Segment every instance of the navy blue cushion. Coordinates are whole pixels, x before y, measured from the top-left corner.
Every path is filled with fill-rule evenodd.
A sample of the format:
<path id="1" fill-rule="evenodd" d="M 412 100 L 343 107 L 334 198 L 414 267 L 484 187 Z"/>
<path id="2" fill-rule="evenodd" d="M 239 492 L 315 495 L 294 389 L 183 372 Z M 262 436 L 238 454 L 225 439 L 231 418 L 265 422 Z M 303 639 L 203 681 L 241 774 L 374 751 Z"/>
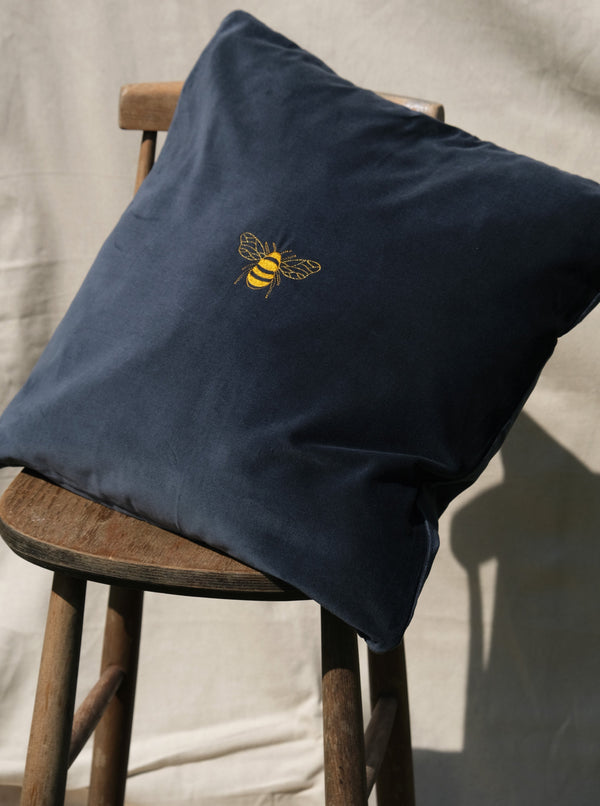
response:
<path id="1" fill-rule="evenodd" d="M 340 78 L 322 62 L 243 12 L 227 16 L 186 81 L 169 135 L 154 169 L 106 242 L 70 308 L 29 379 L 0 420 L 0 461 L 32 468 L 69 489 L 214 546 L 293 584 L 354 626 L 376 651 L 399 643 L 437 549 L 437 520 L 451 499 L 475 480 L 504 438 L 561 334 L 570 329 L 595 304 L 600 288 L 600 187 L 388 102 Z"/>

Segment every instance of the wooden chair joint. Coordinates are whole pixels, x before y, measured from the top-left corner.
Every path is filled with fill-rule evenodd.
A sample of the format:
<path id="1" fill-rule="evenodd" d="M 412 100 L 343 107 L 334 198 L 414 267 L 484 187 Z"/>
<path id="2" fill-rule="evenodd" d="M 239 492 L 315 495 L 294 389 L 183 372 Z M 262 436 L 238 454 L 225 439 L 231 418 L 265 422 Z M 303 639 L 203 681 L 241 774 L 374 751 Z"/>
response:
<path id="1" fill-rule="evenodd" d="M 376 781 L 378 773 L 385 756 L 389 743 L 398 708 L 398 702 L 395 697 L 383 696 L 378 699 L 365 733 L 365 745 L 367 792 L 370 794 Z"/>
<path id="2" fill-rule="evenodd" d="M 107 707 L 119 688 L 125 676 L 125 670 L 114 664 L 107 667 L 79 707 L 74 717 L 69 751 L 68 766 L 70 767 L 81 751 L 96 727 Z"/>

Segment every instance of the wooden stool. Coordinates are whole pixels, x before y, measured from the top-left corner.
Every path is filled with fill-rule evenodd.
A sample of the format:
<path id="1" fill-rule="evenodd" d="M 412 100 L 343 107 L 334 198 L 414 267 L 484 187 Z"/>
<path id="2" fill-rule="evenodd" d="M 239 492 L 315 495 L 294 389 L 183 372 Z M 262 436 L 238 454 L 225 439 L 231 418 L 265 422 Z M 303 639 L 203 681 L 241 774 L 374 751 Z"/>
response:
<path id="1" fill-rule="evenodd" d="M 287 584 L 267 576 L 219 552 L 66 491 L 32 472 L 23 470 L 0 499 L 0 533 L 11 549 L 27 560 L 54 572 L 21 800 L 22 806 L 59 806 L 64 800 L 68 768 L 95 729 L 89 800 L 90 806 L 119 806 L 124 799 L 135 692 L 144 590 L 204 597 L 274 601 L 305 599 L 304 595 Z M 326 610 L 321 609 L 324 760 L 326 806 L 364 806 L 377 777 L 378 806 L 415 806 L 404 646 L 383 655 L 369 653 L 370 688 L 373 714 L 364 736 L 356 633 Z M 157 132 L 169 128 L 182 83 L 127 85 L 121 92 L 120 127 L 143 130 L 136 185 L 136 191 L 153 164 Z M 87 579 L 111 585 L 107 615 L 100 678 L 74 716 L 74 707 Z M 386 96 L 442 119 L 444 110 L 436 103 Z"/>

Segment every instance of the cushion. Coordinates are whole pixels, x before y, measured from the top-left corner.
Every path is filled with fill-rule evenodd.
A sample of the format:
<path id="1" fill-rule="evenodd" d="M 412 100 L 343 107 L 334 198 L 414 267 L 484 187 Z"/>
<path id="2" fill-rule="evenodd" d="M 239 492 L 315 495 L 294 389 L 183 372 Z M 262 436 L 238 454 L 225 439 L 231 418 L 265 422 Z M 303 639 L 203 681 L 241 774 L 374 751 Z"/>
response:
<path id="1" fill-rule="evenodd" d="M 227 16 L 186 80 L 169 134 L 155 166 L 103 246 L 68 311 L 30 377 L 0 420 L 0 462 L 29 467 L 68 489 L 213 546 L 295 586 L 357 629 L 375 651 L 389 650 L 400 642 L 438 546 L 438 518 L 452 499 L 475 480 L 503 440 L 557 342 L 596 303 L 600 287 L 600 187 L 392 103 L 337 76 L 318 59 L 242 11 Z"/>

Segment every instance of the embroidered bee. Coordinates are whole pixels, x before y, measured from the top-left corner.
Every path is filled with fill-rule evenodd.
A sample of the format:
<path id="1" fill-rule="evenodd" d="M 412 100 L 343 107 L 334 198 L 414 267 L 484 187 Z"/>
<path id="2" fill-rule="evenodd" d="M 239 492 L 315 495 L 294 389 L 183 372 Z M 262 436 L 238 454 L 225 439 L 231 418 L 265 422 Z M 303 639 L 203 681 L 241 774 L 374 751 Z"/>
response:
<path id="1" fill-rule="evenodd" d="M 250 262 L 235 281 L 236 285 L 245 274 L 247 287 L 254 290 L 268 288 L 264 298 L 268 298 L 275 285 L 280 285 L 280 274 L 289 279 L 300 280 L 321 270 L 321 265 L 317 262 L 312 260 L 299 258 L 289 250 L 278 251 L 276 246 L 273 242 L 271 250 L 267 241 L 263 244 L 253 233 L 243 232 L 240 237 L 239 254 Z"/>

